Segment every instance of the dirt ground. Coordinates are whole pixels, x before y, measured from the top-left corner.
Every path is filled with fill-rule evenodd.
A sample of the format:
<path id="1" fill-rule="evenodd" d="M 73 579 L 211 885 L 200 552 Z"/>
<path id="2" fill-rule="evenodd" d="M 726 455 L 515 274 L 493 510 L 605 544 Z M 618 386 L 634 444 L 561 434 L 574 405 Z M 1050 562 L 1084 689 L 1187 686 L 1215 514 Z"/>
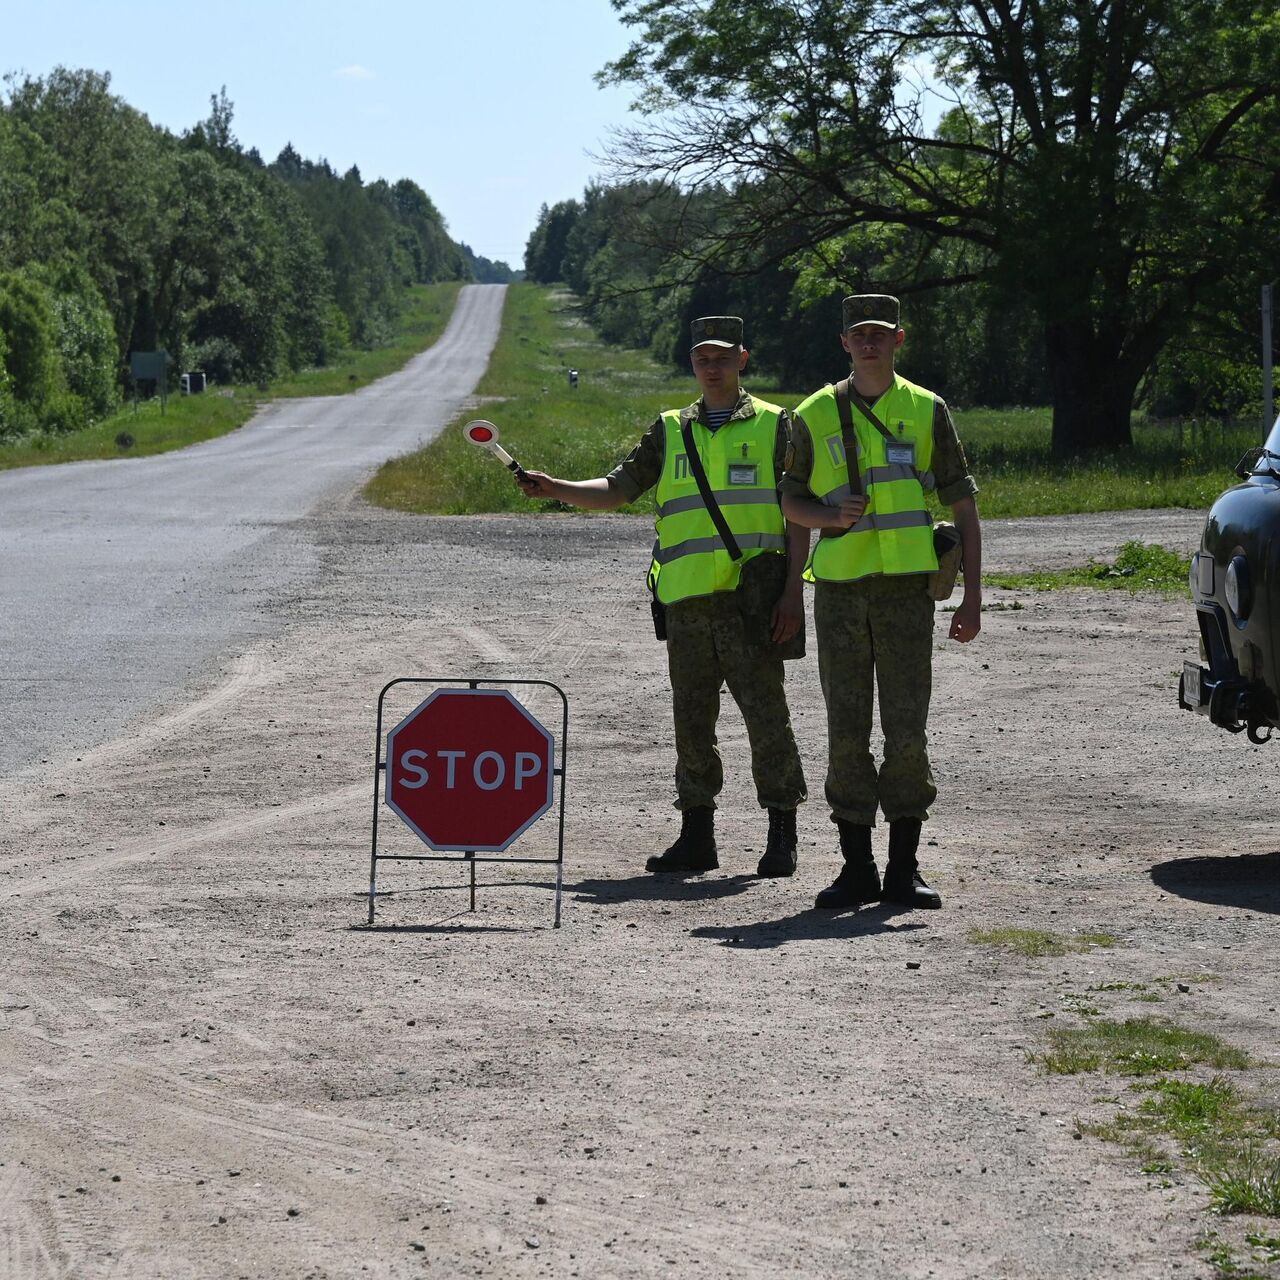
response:
<path id="1" fill-rule="evenodd" d="M 651 530 L 636 518 L 421 519 L 377 512 L 352 499 L 293 526 L 286 535 L 320 551 L 324 569 L 311 594 L 279 602 L 275 637 L 228 656 L 206 684 L 116 742 L 4 783 L 0 843 L 0 1274 L 6 1277 L 582 1276 L 1207 1277 L 1215 1273 L 1197 1239 L 1278 1225 L 1214 1219 L 1190 1169 L 1156 1177 L 1076 1124 L 1115 1116 L 1126 1082 L 1099 1076 L 1045 1076 L 1030 1060 L 1051 1025 L 1078 1025 L 1081 999 L 1114 1017 L 1152 1013 L 1216 1033 L 1270 1064 L 1245 1074 L 1244 1086 L 1275 1103 L 1280 853 L 1271 815 L 1275 756 L 1176 708 L 1176 673 L 1195 648 L 1190 601 L 1117 592 L 991 593 L 982 636 L 968 648 L 949 644 L 939 615 L 931 741 L 942 795 L 926 831 L 925 870 L 946 899 L 943 912 L 814 912 L 813 896 L 837 871 L 834 832 L 821 801 L 825 734 L 814 657 L 790 667 L 790 696 L 813 799 L 801 812 L 801 869 L 790 882 L 754 878 L 765 825 L 751 793 L 742 722 L 726 697 L 720 872 L 691 883 L 645 875 L 643 860 L 675 836 L 665 663 L 640 590 Z M 546 678 L 564 687 L 570 703 L 563 928 L 553 929 L 550 867 L 484 864 L 474 916 L 459 865 L 382 862 L 376 928 L 365 927 L 377 691 L 397 675 Z M 1137 536 L 1189 550 L 1200 532 L 1196 512 L 988 522 L 989 568 L 1076 563 Z M 1030 960 L 972 942 L 971 930 L 1013 926 L 1117 935 L 1115 949 Z M 544 819 L 512 853 L 553 853 L 554 821 Z M 384 808 L 386 852 L 418 847 Z M 1147 1004 L 1107 983 L 1146 983 L 1163 1001 Z M 557 702 L 541 693 L 529 705 L 554 726 Z"/>

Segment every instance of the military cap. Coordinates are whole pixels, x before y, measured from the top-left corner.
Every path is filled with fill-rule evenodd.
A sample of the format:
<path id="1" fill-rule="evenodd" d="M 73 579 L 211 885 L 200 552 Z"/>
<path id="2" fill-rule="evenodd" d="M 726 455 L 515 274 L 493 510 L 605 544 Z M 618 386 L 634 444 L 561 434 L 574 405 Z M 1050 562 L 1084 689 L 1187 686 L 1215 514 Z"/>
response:
<path id="1" fill-rule="evenodd" d="M 899 328 L 900 305 L 898 297 L 881 294 L 864 294 L 845 297 L 842 303 L 842 330 L 846 331 L 860 324 L 871 324 L 895 330 Z"/>
<path id="2" fill-rule="evenodd" d="M 724 347 L 741 346 L 743 334 L 743 320 L 738 316 L 708 316 L 695 319 L 691 325 L 691 348 L 706 344 Z"/>

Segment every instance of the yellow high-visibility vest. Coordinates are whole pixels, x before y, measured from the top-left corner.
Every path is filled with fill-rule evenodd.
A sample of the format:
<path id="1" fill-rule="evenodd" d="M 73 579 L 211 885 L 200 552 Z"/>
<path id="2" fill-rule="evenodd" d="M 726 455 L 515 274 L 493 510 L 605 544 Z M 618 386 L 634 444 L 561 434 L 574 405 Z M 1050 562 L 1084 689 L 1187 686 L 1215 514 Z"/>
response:
<path id="1" fill-rule="evenodd" d="M 679 411 L 664 411 L 665 437 L 664 467 L 656 489 L 657 508 L 656 539 L 649 581 L 663 605 L 737 588 L 743 564 L 760 554 L 786 554 L 785 524 L 776 489 L 774 453 L 780 407 L 751 397 L 753 417 L 730 420 L 714 431 L 695 419 L 690 426 L 714 498 L 743 555 L 737 562 L 730 557 L 704 503 L 686 454 Z"/>
<path id="2" fill-rule="evenodd" d="M 892 434 L 892 443 L 853 405 L 851 410 L 858 451 L 857 463 L 868 501 L 864 515 L 847 531 L 824 530 L 812 549 L 804 575 L 807 581 L 847 582 L 874 575 L 892 575 L 933 572 L 938 566 L 932 539 L 932 520 L 925 504 L 923 478 L 932 486 L 931 472 L 935 395 L 895 374 L 895 384 L 871 407 Z M 796 411 L 811 431 L 814 464 L 809 487 L 819 501 L 835 507 L 852 493 L 834 388 L 829 385 L 805 400 Z M 908 464 L 901 455 L 905 446 L 913 446 L 913 458 Z"/>

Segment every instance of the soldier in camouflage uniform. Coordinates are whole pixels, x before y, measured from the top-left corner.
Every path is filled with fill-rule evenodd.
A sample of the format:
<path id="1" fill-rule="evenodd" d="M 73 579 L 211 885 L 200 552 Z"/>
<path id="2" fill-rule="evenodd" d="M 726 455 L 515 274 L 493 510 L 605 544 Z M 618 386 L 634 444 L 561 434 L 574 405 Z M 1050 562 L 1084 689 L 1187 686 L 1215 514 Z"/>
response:
<path id="1" fill-rule="evenodd" d="M 615 509 L 657 486 L 659 536 L 651 576 L 657 617 L 664 617 L 674 716 L 677 806 L 682 812 L 681 834 L 667 850 L 648 859 L 649 871 L 699 875 L 719 866 L 712 815 L 724 780 L 716 733 L 721 687 L 727 685 L 746 722 L 759 804 L 769 812 L 768 838 L 756 871 L 763 876 L 791 876 L 796 868 L 796 809 L 807 794 L 784 691 L 784 659 L 804 656 L 802 571 L 808 554 L 809 530 L 784 522 L 776 490 L 790 437 L 786 411 L 750 396 L 738 383 L 747 358 L 738 317 L 704 317 L 693 322 L 691 362 L 703 396 L 685 409 L 663 412 L 624 461 L 607 476 L 575 483 L 530 470 L 518 483 L 529 498 L 551 498 L 590 509 Z M 734 560 L 692 476 L 683 439 L 688 429 L 722 518 L 742 555 Z"/>
<path id="2" fill-rule="evenodd" d="M 886 295 L 857 295 L 844 299 L 841 342 L 852 362 L 851 385 L 880 421 L 878 425 L 851 403 L 849 426 L 842 426 L 835 389 L 830 385 L 807 399 L 797 410 L 782 491 L 787 519 L 822 531 L 804 576 L 815 584 L 815 618 L 820 676 L 827 708 L 829 748 L 826 796 L 839 831 L 844 866 L 835 882 L 817 896 L 818 908 L 843 908 L 877 900 L 917 907 L 941 907 L 941 897 L 921 876 L 916 859 L 921 828 L 936 793 L 927 753 L 926 724 L 930 697 L 933 609 L 928 576 L 938 566 L 923 489 L 936 487 L 938 498 L 952 509 L 961 540 L 965 582 L 963 601 L 951 619 L 950 637 L 964 644 L 976 636 L 981 626 L 980 529 L 974 496 L 977 491 L 945 402 L 895 373 L 894 358 L 904 339 L 897 298 Z M 872 831 L 879 808 L 889 823 L 888 862 L 882 887 L 872 851 Z M 874 684 L 878 689 L 885 758 L 878 772 L 870 748 Z M 846 460 L 850 427 L 859 465 L 851 471 Z"/>

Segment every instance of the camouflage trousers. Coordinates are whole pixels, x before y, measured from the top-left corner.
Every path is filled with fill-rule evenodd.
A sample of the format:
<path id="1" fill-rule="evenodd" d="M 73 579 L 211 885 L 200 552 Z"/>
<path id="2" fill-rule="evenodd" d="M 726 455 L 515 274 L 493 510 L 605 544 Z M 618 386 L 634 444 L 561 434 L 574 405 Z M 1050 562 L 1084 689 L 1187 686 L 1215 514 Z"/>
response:
<path id="1" fill-rule="evenodd" d="M 926 819 L 936 793 L 927 753 L 926 728 L 930 697 L 934 605 L 927 591 L 926 574 L 867 578 L 850 584 L 816 583 L 814 601 L 820 677 L 828 716 L 828 770 L 825 788 L 833 819 L 874 826 L 878 807 L 889 822 L 902 818 Z M 873 707 L 873 680 L 878 689 L 885 758 L 878 771 L 870 747 Z"/>
<path id="2" fill-rule="evenodd" d="M 780 648 L 757 634 L 763 629 L 745 622 L 737 592 L 725 592 L 680 602 L 667 608 L 667 647 L 675 730 L 677 807 L 682 810 L 700 806 L 713 806 L 724 780 L 716 730 L 722 684 L 727 686 L 742 714 L 750 742 L 753 776 L 760 806 L 794 810 L 806 797 L 805 782 L 784 691 L 784 665 Z"/>

